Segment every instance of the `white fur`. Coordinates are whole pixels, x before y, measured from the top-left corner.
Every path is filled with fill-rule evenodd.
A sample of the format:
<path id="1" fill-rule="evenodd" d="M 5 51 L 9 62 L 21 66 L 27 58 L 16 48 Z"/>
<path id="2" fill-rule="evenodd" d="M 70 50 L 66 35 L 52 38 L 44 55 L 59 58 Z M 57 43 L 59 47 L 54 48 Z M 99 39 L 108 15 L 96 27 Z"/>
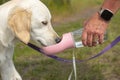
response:
<path id="1" fill-rule="evenodd" d="M 47 46 L 55 43 L 55 39 L 59 37 L 53 29 L 50 22 L 51 18 L 51 15 L 49 11 L 45 5 L 38 0 L 12 0 L 0 6 L 0 68 L 2 80 L 22 80 L 22 79 L 19 74 L 16 70 L 14 66 L 14 64 L 12 60 L 14 49 L 14 45 L 16 40 L 18 40 L 18 39 L 14 32 L 10 27 L 12 27 L 8 24 L 8 20 L 10 16 L 15 8 L 21 8 L 29 12 L 31 12 L 31 16 L 30 33 L 31 39 L 35 40 L 36 42 L 40 42 L 44 45 Z M 47 22 L 47 25 L 44 24 L 44 22 Z"/>

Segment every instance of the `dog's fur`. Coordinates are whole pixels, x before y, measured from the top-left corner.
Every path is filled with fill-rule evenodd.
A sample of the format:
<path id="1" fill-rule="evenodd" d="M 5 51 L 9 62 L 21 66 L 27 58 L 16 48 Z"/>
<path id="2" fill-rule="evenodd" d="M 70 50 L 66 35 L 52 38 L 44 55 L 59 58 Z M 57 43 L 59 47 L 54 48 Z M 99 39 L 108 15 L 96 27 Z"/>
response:
<path id="1" fill-rule="evenodd" d="M 51 14 L 50 14 L 48 9 L 41 1 L 37 0 L 12 0 L 0 6 L 0 69 L 2 80 L 22 80 L 22 79 L 19 74 L 16 70 L 14 66 L 14 64 L 12 60 L 14 49 L 14 45 L 17 40 L 19 40 L 27 44 L 30 40 L 31 39 L 45 46 L 48 46 L 53 44 L 57 42 L 55 41 L 58 37 L 58 36 L 51 26 L 51 21 L 50 23 L 51 18 Z"/>

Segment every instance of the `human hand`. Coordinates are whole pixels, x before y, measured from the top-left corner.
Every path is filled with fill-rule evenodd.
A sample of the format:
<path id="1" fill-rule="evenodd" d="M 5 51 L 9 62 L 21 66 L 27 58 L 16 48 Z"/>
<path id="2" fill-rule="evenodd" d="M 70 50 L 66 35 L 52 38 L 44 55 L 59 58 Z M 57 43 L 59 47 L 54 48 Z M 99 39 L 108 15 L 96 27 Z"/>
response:
<path id="1" fill-rule="evenodd" d="M 84 46 L 89 46 L 90 47 L 98 45 L 96 44 L 99 43 L 97 44 L 102 44 L 104 37 L 104 35 L 106 31 L 108 24 L 108 22 L 104 20 L 100 17 L 99 13 L 95 13 L 89 20 L 85 22 L 83 31 L 82 36 L 82 41 Z"/>

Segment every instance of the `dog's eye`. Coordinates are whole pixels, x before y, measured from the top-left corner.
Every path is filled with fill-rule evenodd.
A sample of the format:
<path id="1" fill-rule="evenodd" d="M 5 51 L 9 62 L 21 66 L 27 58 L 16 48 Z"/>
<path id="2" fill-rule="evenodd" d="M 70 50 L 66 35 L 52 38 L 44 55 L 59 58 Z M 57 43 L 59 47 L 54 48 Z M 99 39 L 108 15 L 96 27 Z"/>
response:
<path id="1" fill-rule="evenodd" d="M 46 21 L 42 21 L 43 26 L 44 25 L 47 25 L 49 23 Z"/>

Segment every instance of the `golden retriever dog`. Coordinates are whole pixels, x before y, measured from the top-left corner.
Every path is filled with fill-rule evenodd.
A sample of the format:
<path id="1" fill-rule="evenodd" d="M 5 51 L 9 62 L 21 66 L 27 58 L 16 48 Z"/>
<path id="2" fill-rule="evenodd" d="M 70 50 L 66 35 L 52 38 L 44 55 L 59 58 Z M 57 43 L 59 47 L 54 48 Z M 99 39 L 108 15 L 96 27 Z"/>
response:
<path id="1" fill-rule="evenodd" d="M 37 0 L 11 0 L 2 5 L 0 5 L 0 68 L 1 76 L 2 80 L 22 80 L 21 76 L 19 74 L 15 68 L 14 64 L 12 59 L 14 50 L 14 46 L 16 42 L 17 41 L 19 40 L 27 44 L 30 40 L 31 39 L 38 43 L 43 45 L 44 46 L 48 46 L 59 42 L 60 40 L 59 36 L 57 34 L 53 29 L 51 25 L 51 15 L 48 9 L 41 1 Z"/>

